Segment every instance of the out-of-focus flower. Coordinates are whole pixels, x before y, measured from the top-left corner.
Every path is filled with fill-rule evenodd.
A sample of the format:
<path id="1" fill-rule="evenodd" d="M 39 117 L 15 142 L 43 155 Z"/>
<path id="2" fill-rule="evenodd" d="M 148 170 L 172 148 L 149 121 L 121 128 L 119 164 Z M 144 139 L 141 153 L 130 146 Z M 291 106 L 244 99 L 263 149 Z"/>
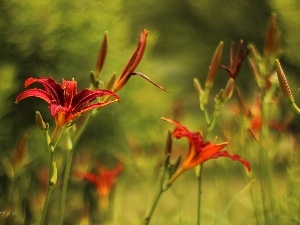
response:
<path id="1" fill-rule="evenodd" d="M 100 164 L 97 167 L 97 173 L 88 173 L 76 172 L 75 175 L 76 177 L 81 178 L 90 182 L 94 184 L 96 188 L 98 195 L 100 199 L 100 204 L 102 208 L 108 208 L 109 204 L 109 201 L 110 193 L 117 180 L 118 175 L 124 170 L 124 168 L 123 164 L 119 163 L 115 168 L 109 169 L 104 166 Z"/>
<path id="2" fill-rule="evenodd" d="M 227 146 L 228 142 L 223 142 L 219 144 L 214 144 L 203 140 L 202 132 L 190 132 L 186 127 L 182 125 L 177 121 L 162 117 L 162 119 L 175 125 L 176 126 L 172 133 L 172 136 L 178 139 L 184 137 L 188 139 L 189 144 L 189 148 L 186 156 L 182 164 L 171 178 L 169 182 L 170 184 L 179 176 L 185 171 L 190 169 L 210 159 L 214 159 L 220 157 L 227 157 L 240 162 L 250 171 L 251 171 L 250 165 L 247 161 L 240 158 L 240 156 L 231 154 L 225 151 L 220 151 Z"/>
<path id="3" fill-rule="evenodd" d="M 230 50 L 230 61 L 229 66 L 220 66 L 223 68 L 229 73 L 230 77 L 231 78 L 235 80 L 236 79 L 242 64 L 247 55 L 249 54 L 250 50 L 248 47 L 244 52 L 243 49 L 243 40 L 240 40 L 235 56 L 234 55 L 234 42 L 231 43 Z"/>
<path id="4" fill-rule="evenodd" d="M 234 103 L 230 105 L 230 107 L 234 114 L 243 116 L 244 118 L 247 122 L 247 127 L 246 127 L 253 136 L 257 139 L 259 139 L 259 134 L 261 130 L 261 127 L 264 125 L 274 130 L 280 131 L 281 132 L 286 131 L 291 122 L 292 118 L 292 114 L 287 114 L 285 118 L 282 121 L 270 119 L 269 121 L 264 121 L 262 118 L 262 111 L 261 113 L 262 107 L 261 96 L 257 96 L 255 102 L 248 104 L 247 103 L 242 96 L 241 93 L 238 92 L 239 101 L 238 104 Z M 272 105 L 277 105 L 278 103 L 276 98 L 272 98 L 270 103 L 274 104 Z"/>
<path id="5" fill-rule="evenodd" d="M 280 45 L 281 37 L 281 33 L 278 28 L 277 23 L 277 18 L 276 14 L 272 14 L 269 21 L 266 32 L 264 48 L 263 49 L 263 54 L 259 53 L 254 44 L 251 44 L 247 47 L 250 49 L 251 53 L 248 58 L 249 60 L 250 66 L 252 70 L 256 81 L 260 89 L 269 89 L 271 85 L 270 79 L 274 71 L 275 61 L 280 55 L 282 51 L 281 50 Z"/>
<path id="6" fill-rule="evenodd" d="M 35 88 L 23 91 L 16 99 L 16 103 L 25 98 L 30 97 L 37 97 L 42 99 L 47 102 L 50 112 L 56 123 L 56 127 L 62 127 L 73 120 L 81 114 L 89 110 L 107 105 L 119 100 L 119 98 L 116 94 L 111 91 L 107 90 L 93 90 L 85 89 L 77 93 L 77 83 L 74 79 L 70 81 L 63 80 L 61 84 L 57 83 L 53 78 L 48 78 L 42 77 L 40 78 L 28 78 L 25 82 L 25 88 L 34 83 L 39 83 L 43 86 L 44 90 Z M 100 101 L 93 101 L 97 98 L 105 95 L 110 96 L 115 98 L 114 100 Z"/>

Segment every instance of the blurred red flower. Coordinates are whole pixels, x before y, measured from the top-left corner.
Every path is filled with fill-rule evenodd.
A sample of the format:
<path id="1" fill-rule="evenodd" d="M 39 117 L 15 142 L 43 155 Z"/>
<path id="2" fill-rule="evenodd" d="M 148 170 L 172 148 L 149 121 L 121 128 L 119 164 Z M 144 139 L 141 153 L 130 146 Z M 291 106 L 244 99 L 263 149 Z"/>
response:
<path id="1" fill-rule="evenodd" d="M 109 199 L 110 193 L 117 180 L 118 175 L 124 170 L 124 168 L 123 164 L 119 163 L 114 168 L 110 169 L 109 169 L 102 165 L 101 164 L 97 165 L 97 173 L 85 173 L 79 172 L 75 173 L 75 177 L 81 178 L 90 182 L 93 183 L 96 188 L 98 195 L 100 199 L 101 207 L 103 208 L 107 208 L 109 204 Z"/>

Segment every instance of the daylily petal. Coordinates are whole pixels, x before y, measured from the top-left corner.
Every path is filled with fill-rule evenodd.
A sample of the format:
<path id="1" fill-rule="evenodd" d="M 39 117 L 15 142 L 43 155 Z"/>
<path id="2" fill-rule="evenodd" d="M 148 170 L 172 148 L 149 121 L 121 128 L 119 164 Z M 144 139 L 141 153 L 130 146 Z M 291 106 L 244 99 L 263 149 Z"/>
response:
<path id="1" fill-rule="evenodd" d="M 114 93 L 108 90 L 94 90 L 84 89 L 76 95 L 74 97 L 72 103 L 73 112 L 79 111 L 92 101 L 96 99 L 98 97 L 105 95 L 113 96 L 114 97 L 119 101 L 119 96 Z"/>
<path id="2" fill-rule="evenodd" d="M 191 161 L 189 161 L 187 166 L 190 168 L 192 168 L 199 164 L 200 164 L 210 159 L 220 152 L 223 148 L 227 146 L 228 142 L 222 142 L 224 143 L 216 144 L 212 144 L 210 143 L 206 146 L 196 152 L 196 154 Z"/>
<path id="3" fill-rule="evenodd" d="M 169 119 L 164 117 L 161 117 L 161 119 L 174 124 L 176 126 L 173 132 L 172 131 L 172 136 L 177 138 L 178 139 L 184 137 L 188 138 L 189 141 L 196 141 L 200 143 L 198 144 L 202 143 L 202 139 L 201 134 L 200 132 L 191 132 L 184 126 L 178 122 L 179 121 Z"/>
<path id="4" fill-rule="evenodd" d="M 188 136 L 189 132 L 190 133 L 186 127 L 181 124 L 177 121 L 173 120 L 163 117 L 161 117 L 161 119 L 171 123 L 175 125 L 176 125 L 176 127 L 173 133 L 176 133 L 174 134 L 172 135 L 176 137 L 177 138 L 181 137 L 185 136 L 184 137 Z M 176 129 L 176 132 L 175 131 Z"/>
<path id="5" fill-rule="evenodd" d="M 60 84 L 56 82 L 53 78 L 48 78 L 42 77 L 40 78 L 28 78 L 25 82 L 25 88 L 32 84 L 33 83 L 38 83 L 42 84 L 45 90 L 45 91 L 49 92 L 49 94 L 53 96 L 53 100 L 57 101 L 57 103 L 62 104 L 63 102 L 63 89 Z"/>
<path id="6" fill-rule="evenodd" d="M 77 83 L 74 79 L 71 81 L 67 81 L 63 79 L 61 87 L 63 88 L 64 92 L 64 106 L 67 107 L 71 106 L 73 98 L 77 93 Z"/>
<path id="7" fill-rule="evenodd" d="M 235 154 L 231 154 L 225 151 L 221 151 L 217 153 L 212 157 L 214 158 L 223 157 L 227 157 L 232 159 L 232 160 L 241 162 L 247 169 L 249 173 L 251 170 L 251 169 L 250 165 L 248 161 L 241 158 L 239 155 Z"/>
<path id="8" fill-rule="evenodd" d="M 100 102 L 92 104 L 85 106 L 86 107 L 80 110 L 81 111 L 77 111 L 75 112 L 70 114 L 66 119 L 67 123 L 68 122 L 72 120 L 81 114 L 92 109 L 102 107 L 108 105 L 117 101 L 119 100 L 117 98 L 116 100 L 112 100 L 104 102 Z"/>
<path id="9" fill-rule="evenodd" d="M 64 107 L 55 103 L 51 103 L 49 106 L 50 112 L 53 118 L 54 117 L 56 116 L 58 112 L 63 112 L 65 113 L 69 111 L 69 108 Z"/>
<path id="10" fill-rule="evenodd" d="M 43 90 L 34 88 L 35 89 L 26 90 L 17 96 L 16 100 L 16 104 L 17 103 L 25 98 L 30 97 L 37 97 L 42 99 L 48 103 L 49 104 L 50 104 L 52 100 L 52 96 L 47 92 Z"/>

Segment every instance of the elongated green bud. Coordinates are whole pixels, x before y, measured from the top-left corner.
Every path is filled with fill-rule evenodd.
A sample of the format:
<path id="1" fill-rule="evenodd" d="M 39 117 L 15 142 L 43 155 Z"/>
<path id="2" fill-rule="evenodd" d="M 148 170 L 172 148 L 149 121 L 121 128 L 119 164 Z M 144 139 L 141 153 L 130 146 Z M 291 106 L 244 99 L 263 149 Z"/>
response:
<path id="1" fill-rule="evenodd" d="M 272 54 L 276 56 L 280 53 L 280 33 L 278 30 L 277 23 L 276 14 L 272 14 L 269 20 L 269 21 L 266 34 L 264 48 L 264 55 L 267 56 L 271 55 Z"/>
<path id="2" fill-rule="evenodd" d="M 224 44 L 222 40 L 218 45 L 216 49 L 212 58 L 211 63 L 209 67 L 209 71 L 205 81 L 204 88 L 205 88 L 203 93 L 200 92 L 200 108 L 203 112 L 204 110 L 206 105 L 207 105 L 210 93 L 210 91 L 213 86 L 217 72 L 218 69 L 220 64 L 222 54 L 223 44 Z M 202 86 L 195 87 L 198 88 L 198 91 L 200 90 L 199 87 L 201 87 Z M 194 83 L 195 85 L 195 80 Z"/>
<path id="3" fill-rule="evenodd" d="M 209 72 L 206 79 L 205 84 L 205 89 L 208 88 L 210 89 L 213 85 L 217 72 L 218 69 L 220 64 L 222 54 L 223 44 L 224 44 L 222 40 L 218 45 L 215 51 L 209 68 Z"/>

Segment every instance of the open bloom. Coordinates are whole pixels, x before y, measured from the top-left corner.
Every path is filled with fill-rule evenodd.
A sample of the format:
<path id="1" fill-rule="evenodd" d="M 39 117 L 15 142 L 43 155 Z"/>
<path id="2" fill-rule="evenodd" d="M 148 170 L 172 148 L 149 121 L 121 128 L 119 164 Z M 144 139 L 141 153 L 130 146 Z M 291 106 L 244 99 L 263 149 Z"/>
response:
<path id="1" fill-rule="evenodd" d="M 178 139 L 184 137 L 188 139 L 189 145 L 189 149 L 187 154 L 182 164 L 175 173 L 170 179 L 169 183 L 171 183 L 180 175 L 185 171 L 190 169 L 210 159 L 214 159 L 220 157 L 227 157 L 240 162 L 250 171 L 251 169 L 249 163 L 245 160 L 241 159 L 239 155 L 232 155 L 225 151 L 220 151 L 227 146 L 228 142 L 223 142 L 219 144 L 213 144 L 208 141 L 204 141 L 201 132 L 191 132 L 185 127 L 178 122 L 164 117 L 162 119 L 175 125 L 176 126 L 172 133 L 172 136 Z"/>
<path id="2" fill-rule="evenodd" d="M 117 165 L 116 164 L 115 168 L 109 169 L 100 164 L 97 167 L 97 173 L 83 173 L 77 172 L 75 175 L 78 177 L 90 182 L 95 185 L 97 192 L 98 195 L 100 199 L 100 204 L 102 208 L 107 208 L 109 204 L 109 201 L 110 193 L 117 180 L 118 175 L 124 170 L 124 166 L 121 163 Z"/>
<path id="3" fill-rule="evenodd" d="M 25 98 L 30 97 L 37 97 L 42 99 L 47 102 L 52 116 L 55 120 L 57 127 L 61 127 L 70 122 L 84 112 L 92 109 L 101 107 L 109 104 L 119 100 L 118 96 L 112 92 L 108 90 L 93 90 L 85 89 L 77 93 L 77 83 L 74 79 L 70 81 L 63 80 L 61 84 L 57 83 L 53 78 L 48 78 L 42 77 L 40 78 L 28 78 L 25 82 L 25 88 L 34 83 L 39 83 L 43 86 L 44 90 L 35 88 L 23 91 L 16 99 L 16 103 Z M 115 98 L 114 100 L 110 100 L 103 102 L 93 102 L 97 98 L 104 95 L 111 96 Z"/>

